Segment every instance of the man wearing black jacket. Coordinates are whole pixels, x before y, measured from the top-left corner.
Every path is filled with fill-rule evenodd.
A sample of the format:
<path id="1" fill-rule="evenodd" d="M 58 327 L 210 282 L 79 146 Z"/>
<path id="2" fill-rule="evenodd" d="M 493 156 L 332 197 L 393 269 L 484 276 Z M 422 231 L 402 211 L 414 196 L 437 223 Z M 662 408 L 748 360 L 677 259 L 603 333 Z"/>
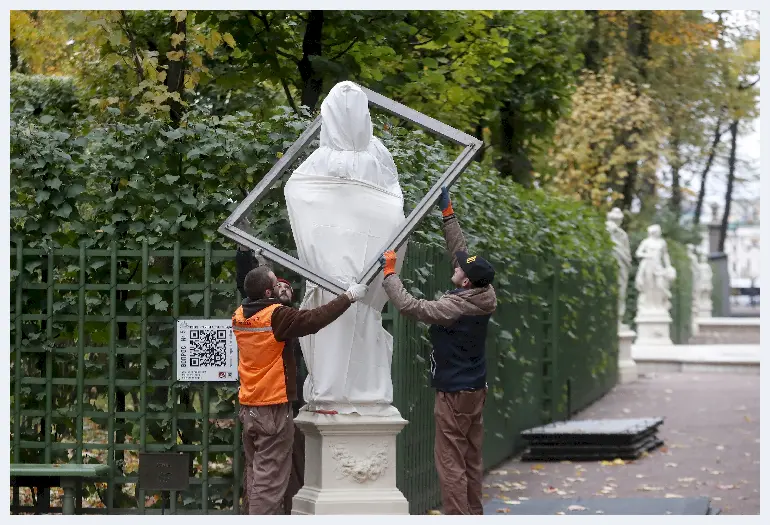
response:
<path id="1" fill-rule="evenodd" d="M 467 245 L 452 207 L 447 188 L 443 188 L 439 203 L 442 213 L 445 238 L 454 273 L 451 279 L 455 288 L 434 301 L 416 299 L 406 291 L 396 272 L 396 253 L 392 251 L 385 252 L 381 259 L 384 275 L 383 286 L 391 302 L 401 314 L 430 325 L 432 386 L 436 391 L 434 414 L 436 428 L 434 452 L 435 462 L 441 489 L 444 514 L 483 514 L 482 497 L 483 462 L 482 457 L 483 431 L 483 411 L 487 393 L 485 343 L 490 318 L 496 308 L 496 295 L 492 284 L 495 273 L 493 267 L 480 256 L 467 254 Z"/>

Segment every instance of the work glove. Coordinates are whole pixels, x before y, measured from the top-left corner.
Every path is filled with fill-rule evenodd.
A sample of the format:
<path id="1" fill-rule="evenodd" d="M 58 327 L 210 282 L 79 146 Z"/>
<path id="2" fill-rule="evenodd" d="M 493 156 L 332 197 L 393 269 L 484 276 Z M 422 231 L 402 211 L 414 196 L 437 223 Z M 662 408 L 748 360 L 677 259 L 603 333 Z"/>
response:
<path id="1" fill-rule="evenodd" d="M 378 259 L 383 268 L 384 277 L 387 277 L 392 274 L 396 274 L 396 268 L 397 256 L 395 252 L 391 250 L 383 253 L 383 255 Z"/>
<path id="2" fill-rule="evenodd" d="M 454 214 L 452 206 L 451 201 L 447 187 L 441 187 L 441 193 L 439 199 L 439 206 L 442 212 L 442 216 L 445 218 L 450 216 Z"/>
<path id="3" fill-rule="evenodd" d="M 352 304 L 361 299 L 366 295 L 368 288 L 365 284 L 352 284 L 345 293 L 348 297 Z"/>

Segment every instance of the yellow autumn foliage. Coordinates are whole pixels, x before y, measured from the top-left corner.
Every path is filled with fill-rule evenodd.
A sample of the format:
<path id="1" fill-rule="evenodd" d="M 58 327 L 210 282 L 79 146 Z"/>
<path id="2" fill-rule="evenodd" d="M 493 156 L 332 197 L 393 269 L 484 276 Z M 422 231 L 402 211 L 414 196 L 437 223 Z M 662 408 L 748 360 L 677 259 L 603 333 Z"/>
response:
<path id="1" fill-rule="evenodd" d="M 623 184 L 628 175 L 628 165 L 637 164 L 637 184 L 644 180 L 654 180 L 667 131 L 657 111 L 654 101 L 646 94 L 637 92 L 636 87 L 629 82 L 616 83 L 611 75 L 586 72 L 571 99 L 572 107 L 571 113 L 560 120 L 557 124 L 548 163 L 553 173 L 544 182 L 564 193 L 602 208 L 611 206 L 620 198 Z"/>

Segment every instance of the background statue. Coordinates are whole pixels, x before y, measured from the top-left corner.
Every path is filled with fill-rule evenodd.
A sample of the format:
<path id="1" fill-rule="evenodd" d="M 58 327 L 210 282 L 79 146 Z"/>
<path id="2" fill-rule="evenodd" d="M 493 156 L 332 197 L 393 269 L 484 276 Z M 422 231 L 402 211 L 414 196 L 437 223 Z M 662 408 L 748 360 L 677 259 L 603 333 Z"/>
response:
<path id="1" fill-rule="evenodd" d="M 614 243 L 613 253 L 618 263 L 618 321 L 620 326 L 624 326 L 623 319 L 626 308 L 626 303 L 627 287 L 632 260 L 629 240 L 626 232 L 621 228 L 621 224 L 624 217 L 622 211 L 615 206 L 607 215 L 606 227 Z"/>
<path id="2" fill-rule="evenodd" d="M 668 312 L 670 308 L 671 293 L 670 288 L 672 283 L 676 276 L 676 271 L 671 264 L 666 242 L 662 237 L 660 225 L 653 225 L 648 228 L 648 237 L 641 242 L 635 254 L 640 260 L 635 282 L 638 293 L 638 313 Z"/>
<path id="3" fill-rule="evenodd" d="M 691 333 L 696 336 L 698 332 L 697 319 L 700 313 L 699 304 L 699 291 L 701 284 L 701 279 L 699 263 L 696 247 L 692 244 L 687 244 L 687 250 L 692 276 L 692 287 L 691 322 Z"/>
<path id="4" fill-rule="evenodd" d="M 700 317 L 711 317 L 712 313 L 713 272 L 710 264 L 708 261 L 706 254 L 701 254 L 699 265 L 699 284 L 697 300 Z"/>

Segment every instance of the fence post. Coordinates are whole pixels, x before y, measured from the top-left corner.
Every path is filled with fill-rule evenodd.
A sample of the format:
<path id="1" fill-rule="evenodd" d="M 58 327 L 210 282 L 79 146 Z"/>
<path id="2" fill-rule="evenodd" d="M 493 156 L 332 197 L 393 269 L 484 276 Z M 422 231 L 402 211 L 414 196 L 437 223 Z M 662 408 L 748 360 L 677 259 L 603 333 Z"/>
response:
<path id="1" fill-rule="evenodd" d="M 147 353 L 148 333 L 148 324 L 147 320 L 148 312 L 147 293 L 149 266 L 149 244 L 146 239 L 142 242 L 141 255 L 141 275 L 140 308 L 141 325 L 140 330 L 140 358 L 141 362 L 140 379 L 140 409 L 144 420 L 140 427 L 140 452 L 146 452 L 147 434 L 147 407 L 148 357 Z M 146 514 L 145 503 L 146 497 L 146 493 L 144 489 L 139 488 L 136 492 L 138 494 L 139 506 L 142 514 Z"/>

